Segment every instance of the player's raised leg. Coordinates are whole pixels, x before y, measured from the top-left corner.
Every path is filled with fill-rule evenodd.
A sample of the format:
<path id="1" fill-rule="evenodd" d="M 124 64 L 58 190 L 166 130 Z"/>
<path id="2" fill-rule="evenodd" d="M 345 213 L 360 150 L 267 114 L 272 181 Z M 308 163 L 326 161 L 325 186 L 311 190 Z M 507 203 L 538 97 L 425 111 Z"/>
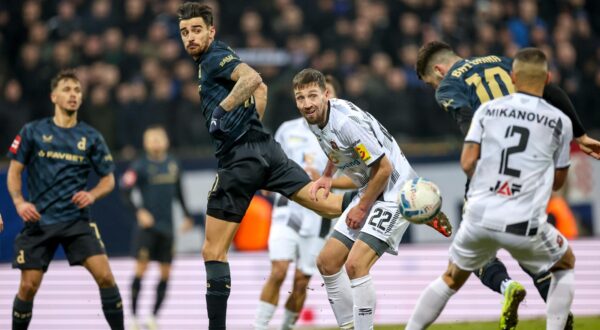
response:
<path id="1" fill-rule="evenodd" d="M 329 301 L 338 324 L 343 329 L 352 329 L 353 325 L 353 301 L 350 280 L 343 267 L 352 246 L 353 242 L 345 236 L 338 232 L 334 231 L 328 240 L 317 258 L 317 266 L 323 278 Z"/>
<path id="2" fill-rule="evenodd" d="M 12 323 L 12 330 L 23 330 L 27 329 L 31 320 L 32 316 L 33 300 L 41 284 L 43 277 L 43 271 L 40 269 L 22 269 L 18 292 L 13 302 Z"/>
<path id="3" fill-rule="evenodd" d="M 119 290 L 117 286 L 107 258 L 106 253 L 89 257 L 83 262 L 83 266 L 91 273 L 99 287 L 103 313 L 111 329 L 114 330 L 124 329 L 123 305 Z"/>
<path id="4" fill-rule="evenodd" d="M 230 294 L 231 286 L 230 268 L 227 257 L 228 250 L 240 223 L 221 220 L 211 216 L 207 216 L 205 228 L 205 239 L 202 251 L 202 255 L 205 262 L 206 276 L 207 283 L 206 300 L 209 323 L 209 330 L 226 329 L 226 322 L 227 302 Z"/>

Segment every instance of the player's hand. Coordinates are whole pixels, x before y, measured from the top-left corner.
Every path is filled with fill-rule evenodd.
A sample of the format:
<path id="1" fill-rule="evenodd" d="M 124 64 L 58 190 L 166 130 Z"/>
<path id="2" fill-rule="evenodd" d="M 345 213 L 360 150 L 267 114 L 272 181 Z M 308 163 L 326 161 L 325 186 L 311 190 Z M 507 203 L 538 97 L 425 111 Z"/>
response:
<path id="1" fill-rule="evenodd" d="M 154 224 L 154 218 L 152 214 L 146 209 L 145 208 L 141 208 L 137 210 L 136 215 L 138 223 L 139 226 L 143 228 L 149 228 L 153 226 Z"/>
<path id="2" fill-rule="evenodd" d="M 311 200 L 316 201 L 318 201 L 317 195 L 319 190 L 324 189 L 323 196 L 326 199 L 329 195 L 331 188 L 332 182 L 332 178 L 330 177 L 323 176 L 318 179 L 312 183 L 309 193 Z"/>
<path id="3" fill-rule="evenodd" d="M 315 181 L 318 180 L 321 175 L 314 167 L 308 166 L 304 168 L 304 169 L 309 176 L 311 180 Z"/>
<path id="4" fill-rule="evenodd" d="M 72 198 L 72 202 L 80 209 L 84 208 L 89 206 L 95 202 L 95 198 L 90 192 L 84 191 L 80 191 L 75 194 Z"/>
<path id="5" fill-rule="evenodd" d="M 586 135 L 588 134 L 585 134 L 580 137 L 576 138 L 576 140 L 581 150 L 590 156 L 598 160 L 600 160 L 600 141 L 593 139 Z"/>
<path id="6" fill-rule="evenodd" d="M 209 128 L 209 133 L 214 136 L 222 138 L 226 137 L 227 130 L 223 126 L 222 118 L 224 117 L 227 112 L 223 108 L 223 107 L 219 105 L 213 111 L 211 117 Z"/>
<path id="7" fill-rule="evenodd" d="M 359 205 L 357 205 L 350 209 L 350 210 L 347 215 L 346 219 L 346 223 L 349 228 L 354 229 L 358 229 L 362 228 L 363 225 L 366 217 L 368 213 L 368 210 L 363 208 Z"/>
<path id="8" fill-rule="evenodd" d="M 192 230 L 194 226 L 194 220 L 190 217 L 185 217 L 183 222 L 180 228 L 180 232 L 183 233 L 184 233 L 188 232 Z"/>
<path id="9" fill-rule="evenodd" d="M 41 215 L 37 210 L 34 204 L 27 202 L 22 202 L 16 205 L 15 205 L 18 215 L 26 222 L 36 222 L 40 220 L 41 219 Z"/>

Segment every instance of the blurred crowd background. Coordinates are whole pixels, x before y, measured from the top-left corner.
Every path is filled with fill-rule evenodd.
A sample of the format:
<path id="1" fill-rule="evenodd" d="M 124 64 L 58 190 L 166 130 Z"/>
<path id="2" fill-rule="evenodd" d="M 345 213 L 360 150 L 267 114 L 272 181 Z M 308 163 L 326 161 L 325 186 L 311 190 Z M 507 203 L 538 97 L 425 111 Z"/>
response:
<path id="1" fill-rule="evenodd" d="M 581 0 L 300 0 L 225 0 L 207 2 L 214 8 L 218 38 L 230 44 L 243 59 L 259 71 L 269 86 L 269 101 L 265 118 L 266 126 L 274 131 L 280 123 L 298 116 L 292 97 L 291 78 L 301 69 L 310 66 L 336 76 L 342 83 L 341 97 L 349 99 L 378 118 L 397 138 L 400 143 L 461 141 L 459 132 L 449 115 L 438 107 L 433 97 L 433 90 L 419 81 L 414 70 L 418 49 L 423 42 L 439 39 L 448 42 L 464 57 L 492 54 L 511 56 L 521 47 L 534 46 L 542 48 L 551 60 L 553 79 L 567 91 L 591 136 L 600 138 L 600 1 Z M 84 103 L 79 117 L 99 129 L 116 156 L 127 159 L 141 149 L 142 130 L 148 125 L 159 123 L 167 127 L 175 150 L 181 154 L 208 155 L 211 151 L 203 118 L 198 108 L 197 71 L 180 42 L 176 12 L 181 0 L 2 0 L 0 7 L 0 145 L 7 148 L 22 125 L 28 121 L 51 115 L 53 110 L 49 98 L 49 79 L 61 68 L 76 67 L 85 86 Z"/>

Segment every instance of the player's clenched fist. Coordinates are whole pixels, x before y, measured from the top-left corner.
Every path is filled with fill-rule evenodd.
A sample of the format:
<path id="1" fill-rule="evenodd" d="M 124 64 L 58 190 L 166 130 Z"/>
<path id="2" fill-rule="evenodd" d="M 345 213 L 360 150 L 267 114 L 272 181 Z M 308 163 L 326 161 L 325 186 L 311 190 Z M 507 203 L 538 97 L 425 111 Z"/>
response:
<path id="1" fill-rule="evenodd" d="M 35 222 L 40 220 L 41 216 L 38 212 L 34 204 L 27 202 L 22 202 L 15 205 L 18 215 L 26 222 Z"/>
<path id="2" fill-rule="evenodd" d="M 346 225 L 352 229 L 360 229 L 364 223 L 365 219 L 367 215 L 368 211 L 364 209 L 358 205 L 356 205 L 349 211 L 347 216 L 346 219 Z"/>

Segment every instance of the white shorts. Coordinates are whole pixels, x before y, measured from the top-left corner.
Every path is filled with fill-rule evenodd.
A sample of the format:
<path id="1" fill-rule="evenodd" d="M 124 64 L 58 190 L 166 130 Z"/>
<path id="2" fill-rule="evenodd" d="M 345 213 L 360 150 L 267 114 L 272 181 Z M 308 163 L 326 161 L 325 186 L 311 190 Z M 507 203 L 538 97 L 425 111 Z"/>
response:
<path id="1" fill-rule="evenodd" d="M 463 221 L 449 250 L 451 261 L 463 270 L 472 271 L 479 269 L 496 256 L 497 251 L 502 248 L 506 250 L 525 268 L 533 274 L 538 274 L 549 270 L 556 262 L 562 258 L 568 247 L 568 241 L 555 227 L 545 222 L 541 224 L 536 235 L 532 236 L 522 236 L 493 230 L 483 227 L 479 224 L 467 221 Z"/>
<path id="2" fill-rule="evenodd" d="M 296 262 L 296 268 L 306 275 L 312 275 L 317 272 L 316 259 L 325 242 L 325 239 L 317 236 L 300 236 L 297 231 L 291 228 L 286 224 L 282 223 L 275 223 L 271 226 L 268 243 L 270 260 L 290 260 Z"/>
<path id="3" fill-rule="evenodd" d="M 346 221 L 347 214 L 352 208 L 358 204 L 360 200 L 359 196 L 356 196 L 340 217 L 333 229 L 355 242 L 361 232 L 371 235 L 384 242 L 389 246 L 386 252 L 395 255 L 398 253 L 398 246 L 404 233 L 408 227 L 409 223 L 401 216 L 398 203 L 385 201 L 376 201 L 369 212 L 361 229 L 352 229 L 347 226 Z"/>

